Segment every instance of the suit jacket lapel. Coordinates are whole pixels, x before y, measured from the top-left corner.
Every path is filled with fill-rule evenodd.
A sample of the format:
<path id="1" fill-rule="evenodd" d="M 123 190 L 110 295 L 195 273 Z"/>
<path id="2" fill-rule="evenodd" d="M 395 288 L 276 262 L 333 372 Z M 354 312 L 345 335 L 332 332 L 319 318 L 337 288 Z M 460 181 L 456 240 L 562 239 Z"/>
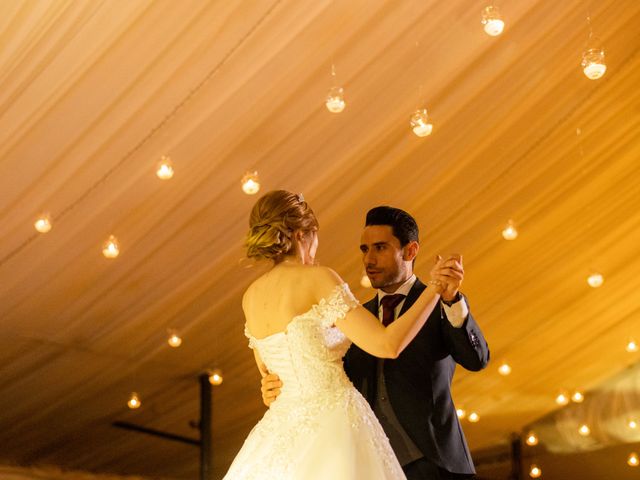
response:
<path id="1" fill-rule="evenodd" d="M 424 291 L 426 287 L 420 280 L 421 279 L 416 278 L 416 280 L 413 285 L 408 294 L 399 313 L 399 316 L 403 314 L 410 308 L 420 295 Z"/>

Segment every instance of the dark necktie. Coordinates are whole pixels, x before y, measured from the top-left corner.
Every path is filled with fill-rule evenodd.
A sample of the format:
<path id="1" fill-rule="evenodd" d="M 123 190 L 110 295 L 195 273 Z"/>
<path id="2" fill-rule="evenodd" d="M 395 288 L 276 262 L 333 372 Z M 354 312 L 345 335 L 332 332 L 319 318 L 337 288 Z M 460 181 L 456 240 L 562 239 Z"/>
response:
<path id="1" fill-rule="evenodd" d="M 385 295 L 380 301 L 383 309 L 383 317 L 382 322 L 385 327 L 394 321 L 395 317 L 394 313 L 395 309 L 400 302 L 405 298 L 405 295 L 399 294 Z"/>

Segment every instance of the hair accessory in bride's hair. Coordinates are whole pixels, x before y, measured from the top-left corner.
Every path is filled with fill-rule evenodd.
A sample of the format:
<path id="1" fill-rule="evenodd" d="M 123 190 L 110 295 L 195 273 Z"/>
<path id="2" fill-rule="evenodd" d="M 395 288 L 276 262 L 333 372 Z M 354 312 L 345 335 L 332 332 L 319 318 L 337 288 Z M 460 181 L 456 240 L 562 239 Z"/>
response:
<path id="1" fill-rule="evenodd" d="M 297 198 L 300 203 L 305 202 L 305 201 L 304 197 L 302 193 L 298 193 L 297 196 Z"/>

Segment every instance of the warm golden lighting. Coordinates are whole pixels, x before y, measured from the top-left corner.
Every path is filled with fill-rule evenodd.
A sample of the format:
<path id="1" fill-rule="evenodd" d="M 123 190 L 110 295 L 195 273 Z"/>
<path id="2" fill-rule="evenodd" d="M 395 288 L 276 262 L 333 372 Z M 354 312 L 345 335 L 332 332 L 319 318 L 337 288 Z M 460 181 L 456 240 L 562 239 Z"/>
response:
<path id="1" fill-rule="evenodd" d="M 217 369 L 213 369 L 209 374 L 209 381 L 212 385 L 217 386 L 221 385 L 222 382 L 223 384 L 223 378 L 221 370 Z"/>
<path id="2" fill-rule="evenodd" d="M 34 226 L 37 231 L 41 233 L 45 233 L 49 232 L 52 228 L 51 220 L 49 214 L 45 213 L 39 216 L 35 221 Z"/>
<path id="3" fill-rule="evenodd" d="M 569 399 L 567 395 L 564 393 L 560 393 L 556 398 L 556 400 L 555 400 L 558 405 L 566 405 L 569 403 Z"/>
<path id="4" fill-rule="evenodd" d="M 329 91 L 327 95 L 326 102 L 326 106 L 329 111 L 333 113 L 339 113 L 343 111 L 346 105 L 344 98 L 344 91 L 342 87 L 337 87 L 333 86 Z"/>
<path id="5" fill-rule="evenodd" d="M 241 181 L 242 188 L 245 193 L 249 195 L 253 195 L 257 193 L 260 189 L 260 183 L 258 174 L 255 170 L 254 172 L 247 172 L 243 177 Z"/>
<path id="6" fill-rule="evenodd" d="M 626 351 L 630 353 L 633 353 L 638 351 L 639 349 L 637 342 L 633 339 L 630 339 L 626 346 Z"/>
<path id="7" fill-rule="evenodd" d="M 363 274 L 360 281 L 361 286 L 365 288 L 372 288 L 372 286 L 371 282 L 369 278 L 366 274 Z"/>
<path id="8" fill-rule="evenodd" d="M 584 398 L 584 396 L 581 392 L 577 391 L 572 395 L 571 400 L 576 403 L 580 403 L 583 402 Z"/>
<path id="9" fill-rule="evenodd" d="M 628 465 L 634 467 L 638 466 L 640 462 L 639 457 L 638 459 L 638 454 L 634 452 L 630 454 L 627 460 Z"/>
<path id="10" fill-rule="evenodd" d="M 589 79 L 594 80 L 601 78 L 605 73 L 607 68 L 605 62 L 605 54 L 603 48 L 589 48 L 583 52 L 581 65 L 584 73 Z"/>
<path id="11" fill-rule="evenodd" d="M 604 280 L 603 275 L 599 273 L 595 272 L 594 271 L 587 279 L 587 283 L 593 288 L 597 288 L 601 286 L 603 284 Z"/>
<path id="12" fill-rule="evenodd" d="M 585 424 L 584 424 L 582 425 L 581 425 L 578 431 L 579 431 L 580 435 L 584 436 L 588 436 L 590 433 L 591 432 L 589 427 Z"/>
<path id="13" fill-rule="evenodd" d="M 499 366 L 498 371 L 502 376 L 506 376 L 510 374 L 512 370 L 511 366 L 506 363 L 503 363 Z"/>
<path id="14" fill-rule="evenodd" d="M 473 412 L 469 414 L 468 418 L 469 422 L 474 423 L 475 423 L 479 422 L 480 418 L 478 414 L 475 412 Z"/>
<path id="15" fill-rule="evenodd" d="M 495 6 L 491 5 L 487 6 L 483 9 L 481 22 L 484 26 L 484 30 L 488 35 L 493 36 L 497 36 L 501 34 L 504 28 L 504 22 L 498 10 Z"/>
<path id="16" fill-rule="evenodd" d="M 132 392 L 128 401 L 127 404 L 130 409 L 136 409 L 140 407 L 141 406 L 141 402 L 136 392 Z"/>
<path id="17" fill-rule="evenodd" d="M 463 409 L 459 408 L 456 410 L 457 416 L 460 419 L 464 419 L 466 416 L 466 411 Z"/>
<path id="18" fill-rule="evenodd" d="M 120 251 L 119 242 L 115 236 L 111 235 L 107 241 L 103 244 L 103 248 L 102 252 L 105 257 L 111 259 L 115 258 L 119 255 Z"/>
<path id="19" fill-rule="evenodd" d="M 169 336 L 167 340 L 167 342 L 171 347 L 175 348 L 179 347 L 182 343 L 182 338 L 178 335 L 176 331 L 172 330 L 169 331 Z"/>
<path id="20" fill-rule="evenodd" d="M 433 124 L 429 123 L 428 114 L 426 109 L 419 109 L 411 116 L 410 123 L 412 129 L 415 135 L 419 137 L 423 137 L 427 136 L 431 134 L 433 129 Z"/>
<path id="21" fill-rule="evenodd" d="M 174 172 L 173 165 L 169 156 L 162 156 L 159 163 L 157 167 L 156 174 L 159 178 L 163 180 L 167 180 L 173 177 Z"/>
<path id="22" fill-rule="evenodd" d="M 531 465 L 529 473 L 529 476 L 532 478 L 539 478 L 542 474 L 542 470 L 536 465 Z"/>
<path id="23" fill-rule="evenodd" d="M 502 235 L 505 240 L 513 240 L 517 238 L 518 234 L 518 232 L 513 222 L 510 219 L 506 226 L 502 231 Z"/>
<path id="24" fill-rule="evenodd" d="M 627 424 L 627 425 L 630 429 L 634 429 L 634 430 L 638 428 L 638 424 L 637 420 L 633 419 L 630 419 Z"/>
<path id="25" fill-rule="evenodd" d="M 538 444 L 539 442 L 539 440 L 537 436 L 534 432 L 531 432 L 527 435 L 526 440 L 526 444 L 530 446 L 534 446 Z"/>

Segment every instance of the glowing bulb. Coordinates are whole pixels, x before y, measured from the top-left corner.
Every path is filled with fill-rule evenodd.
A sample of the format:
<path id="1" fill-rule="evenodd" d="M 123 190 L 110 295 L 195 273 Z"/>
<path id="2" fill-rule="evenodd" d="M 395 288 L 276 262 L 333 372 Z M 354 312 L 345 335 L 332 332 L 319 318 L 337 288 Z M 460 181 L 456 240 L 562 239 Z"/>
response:
<path id="1" fill-rule="evenodd" d="M 481 22 L 484 26 L 484 30 L 488 35 L 492 36 L 496 36 L 500 35 L 503 31 L 505 25 L 499 12 L 496 6 L 491 5 L 484 8 L 482 14 L 482 18 Z"/>
<path id="2" fill-rule="evenodd" d="M 587 279 L 587 283 L 593 288 L 597 288 L 601 286 L 603 284 L 604 280 L 603 275 L 599 273 L 592 273 Z"/>
<path id="3" fill-rule="evenodd" d="M 175 331 L 171 330 L 169 332 L 169 336 L 167 340 L 167 342 L 171 347 L 175 348 L 179 347 L 182 343 L 182 338 Z"/>
<path id="4" fill-rule="evenodd" d="M 542 471 L 539 467 L 535 465 L 531 465 L 529 473 L 529 476 L 532 478 L 538 478 L 542 475 Z"/>
<path id="5" fill-rule="evenodd" d="M 539 440 L 537 436 L 534 432 L 530 432 L 527 436 L 526 440 L 526 444 L 530 446 L 534 446 L 538 444 Z"/>
<path id="6" fill-rule="evenodd" d="M 102 252 L 105 257 L 111 259 L 115 258 L 120 254 L 119 246 L 119 242 L 115 236 L 111 235 L 107 241 L 103 244 L 103 248 Z"/>
<path id="7" fill-rule="evenodd" d="M 605 62 L 605 54 L 603 48 L 589 48 L 583 52 L 581 65 L 584 73 L 589 79 L 594 80 L 601 78 L 605 73 L 607 68 Z"/>
<path id="8" fill-rule="evenodd" d="M 469 422 L 474 423 L 475 423 L 479 422 L 480 418 L 478 414 L 475 412 L 473 412 L 469 414 L 468 418 Z"/>
<path id="9" fill-rule="evenodd" d="M 517 238 L 518 234 L 518 232 L 512 220 L 509 220 L 509 221 L 506 226 L 502 231 L 502 235 L 505 240 L 513 240 Z"/>
<path id="10" fill-rule="evenodd" d="M 360 281 L 361 286 L 365 288 L 372 288 L 372 286 L 371 282 L 369 278 L 366 274 L 363 274 Z"/>
<path id="11" fill-rule="evenodd" d="M 556 398 L 556 403 L 559 405 L 566 405 L 569 403 L 569 399 L 567 395 L 564 393 L 560 393 Z"/>
<path id="12" fill-rule="evenodd" d="M 577 391 L 572 395 L 571 400 L 576 403 L 580 403 L 584 401 L 584 396 L 581 392 Z"/>
<path id="13" fill-rule="evenodd" d="M 634 339 L 630 339 L 626 346 L 626 351 L 630 353 L 637 352 L 639 349 L 638 345 Z"/>
<path id="14" fill-rule="evenodd" d="M 506 376 L 510 374 L 512 370 L 512 368 L 506 363 L 502 363 L 498 369 L 498 370 L 501 375 Z"/>
<path id="15" fill-rule="evenodd" d="M 425 137 L 431 134 L 433 129 L 433 124 L 429 123 L 428 114 L 426 109 L 420 109 L 415 111 L 410 120 L 410 124 L 413 131 L 416 136 L 421 137 Z"/>
<path id="16" fill-rule="evenodd" d="M 326 102 L 326 106 L 329 111 L 333 113 L 339 113 L 343 111 L 346 105 L 344 98 L 344 91 L 342 87 L 337 87 L 333 86 L 329 91 L 327 95 Z"/>
<path id="17" fill-rule="evenodd" d="M 254 171 L 255 172 L 247 172 L 243 177 L 241 181 L 242 189 L 246 194 L 250 195 L 254 195 L 259 191 L 260 187 L 260 183 L 258 173 Z"/>
<path id="18" fill-rule="evenodd" d="M 156 172 L 157 177 L 163 180 L 167 180 L 173 177 L 174 172 L 173 165 L 169 156 L 162 156 L 158 164 Z"/>
<path id="19" fill-rule="evenodd" d="M 578 430 L 580 435 L 584 436 L 588 436 L 590 433 L 590 428 L 585 424 L 584 424 L 580 426 L 579 430 Z"/>
<path id="20" fill-rule="evenodd" d="M 638 466 L 640 463 L 640 461 L 637 454 L 635 452 L 630 454 L 627 460 L 628 465 L 634 467 Z"/>
<path id="21" fill-rule="evenodd" d="M 141 406 L 141 402 L 136 392 L 132 392 L 127 404 L 130 409 L 136 409 L 140 407 Z"/>
<path id="22" fill-rule="evenodd" d="M 630 419 L 627 424 L 630 429 L 634 429 L 638 428 L 638 422 L 634 419 Z"/>
<path id="23" fill-rule="evenodd" d="M 466 412 L 464 409 L 458 408 L 456 411 L 457 417 L 460 419 L 464 419 L 466 416 Z"/>
<path id="24" fill-rule="evenodd" d="M 35 222 L 34 226 L 37 231 L 41 233 L 46 233 L 50 231 L 52 227 L 51 221 L 50 217 L 48 213 L 44 213 L 39 216 Z"/>
<path id="25" fill-rule="evenodd" d="M 209 374 L 209 381 L 212 385 L 217 386 L 219 386 L 222 382 L 223 384 L 223 379 L 222 372 L 218 369 L 213 369 Z"/>

